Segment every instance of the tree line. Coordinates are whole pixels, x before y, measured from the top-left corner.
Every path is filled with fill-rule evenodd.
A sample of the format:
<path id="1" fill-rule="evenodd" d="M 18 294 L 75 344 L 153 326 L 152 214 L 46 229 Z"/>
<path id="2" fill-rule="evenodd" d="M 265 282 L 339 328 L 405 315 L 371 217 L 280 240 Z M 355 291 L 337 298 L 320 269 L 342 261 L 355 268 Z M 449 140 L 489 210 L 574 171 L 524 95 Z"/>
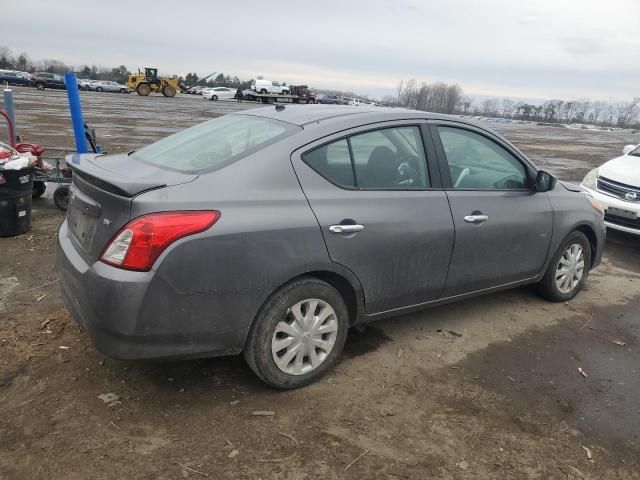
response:
<path id="1" fill-rule="evenodd" d="M 48 72 L 62 75 L 73 70 L 82 79 L 115 81 L 122 84 L 126 83 L 128 76 L 131 72 L 124 64 L 114 68 L 94 65 L 81 65 L 77 67 L 55 59 L 49 59 L 37 61 L 32 61 L 26 52 L 14 54 L 11 49 L 5 46 L 0 46 L 0 69 L 32 73 L 37 72 Z M 200 78 L 196 73 L 188 73 L 184 78 L 179 76 L 179 81 L 187 86 L 199 85 L 212 87 L 217 86 L 226 86 L 244 89 L 248 89 L 254 80 L 241 80 L 236 76 L 231 77 L 222 73 L 201 83 Z"/>
<path id="2" fill-rule="evenodd" d="M 442 82 L 428 83 L 411 79 L 399 83 L 396 95 L 385 96 L 380 103 L 392 106 L 398 106 L 437 113 L 482 116 L 557 124 L 586 123 L 603 126 L 627 128 L 632 127 L 640 128 L 640 96 L 624 101 L 593 101 L 589 99 L 566 100 L 554 99 L 537 104 L 509 99 L 488 98 L 477 100 L 465 95 L 460 85 Z M 124 64 L 114 68 L 92 65 L 82 65 L 77 68 L 55 59 L 32 61 L 26 52 L 14 55 L 10 48 L 0 45 L 0 69 L 16 70 L 32 73 L 37 71 L 61 74 L 71 71 L 76 71 L 79 77 L 96 80 L 107 80 L 125 83 L 130 72 Z M 200 85 L 212 87 L 219 86 L 248 89 L 254 80 L 244 80 L 221 73 L 204 81 L 194 72 L 178 79 L 187 86 Z M 368 97 L 338 90 L 323 90 L 321 93 L 369 99 Z"/>
<path id="3" fill-rule="evenodd" d="M 390 105 L 437 113 L 481 116 L 558 124 L 589 124 L 621 128 L 640 127 L 640 96 L 624 101 L 593 101 L 589 99 L 566 100 L 554 99 L 535 104 L 509 99 L 488 98 L 477 101 L 466 95 L 458 84 L 451 85 L 443 82 L 427 83 L 419 83 L 414 79 L 398 84 L 397 95 L 384 97 L 382 103 Z"/>

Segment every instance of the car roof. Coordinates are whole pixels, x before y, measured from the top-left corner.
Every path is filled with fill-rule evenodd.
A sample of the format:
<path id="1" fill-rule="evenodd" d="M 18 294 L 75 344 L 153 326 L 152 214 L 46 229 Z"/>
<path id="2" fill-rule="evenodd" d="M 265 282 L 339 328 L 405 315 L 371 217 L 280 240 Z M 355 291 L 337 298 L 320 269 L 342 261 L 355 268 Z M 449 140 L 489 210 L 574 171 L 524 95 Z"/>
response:
<path id="1" fill-rule="evenodd" d="M 370 105 L 356 106 L 318 105 L 277 105 L 283 109 L 265 107 L 246 110 L 235 114 L 253 115 L 282 121 L 304 127 L 306 125 L 322 122 L 331 119 L 337 119 L 348 116 L 355 116 L 368 117 L 366 121 L 383 121 L 413 118 L 450 120 L 461 121 L 457 117 L 401 108 L 378 107 Z"/>

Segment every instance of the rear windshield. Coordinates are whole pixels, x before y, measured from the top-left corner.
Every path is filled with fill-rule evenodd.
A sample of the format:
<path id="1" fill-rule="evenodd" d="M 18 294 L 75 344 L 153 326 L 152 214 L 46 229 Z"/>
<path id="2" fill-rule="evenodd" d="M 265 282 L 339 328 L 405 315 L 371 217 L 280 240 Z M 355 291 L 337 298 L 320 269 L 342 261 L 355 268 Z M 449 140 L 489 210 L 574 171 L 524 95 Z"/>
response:
<path id="1" fill-rule="evenodd" d="M 172 135 L 132 153 L 132 157 L 157 167 L 189 173 L 202 173 L 219 168 L 261 149 L 300 130 L 301 127 L 279 121 L 247 115 L 227 115 L 200 124 Z"/>

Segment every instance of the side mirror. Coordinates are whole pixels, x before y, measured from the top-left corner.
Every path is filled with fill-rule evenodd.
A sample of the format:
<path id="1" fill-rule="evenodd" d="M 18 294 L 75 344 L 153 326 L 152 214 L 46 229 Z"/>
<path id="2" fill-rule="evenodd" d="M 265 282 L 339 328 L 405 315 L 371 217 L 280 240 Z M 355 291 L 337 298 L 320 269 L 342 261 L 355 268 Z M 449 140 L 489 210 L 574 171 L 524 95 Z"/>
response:
<path id="1" fill-rule="evenodd" d="M 535 186 L 537 192 L 546 192 L 554 189 L 556 185 L 558 180 L 555 176 L 550 173 L 540 169 L 537 173 Z"/>
<path id="2" fill-rule="evenodd" d="M 623 155 L 627 155 L 630 152 L 636 148 L 636 145 L 626 145 L 623 149 Z"/>

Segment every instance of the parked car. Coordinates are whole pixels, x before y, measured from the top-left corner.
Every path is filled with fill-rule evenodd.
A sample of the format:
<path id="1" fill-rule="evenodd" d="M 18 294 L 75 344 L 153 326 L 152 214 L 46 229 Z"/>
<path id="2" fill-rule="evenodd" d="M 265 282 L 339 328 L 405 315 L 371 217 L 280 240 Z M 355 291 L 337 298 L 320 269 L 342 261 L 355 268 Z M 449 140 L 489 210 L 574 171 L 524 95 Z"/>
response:
<path id="1" fill-rule="evenodd" d="M 633 234 L 640 235 L 640 145 L 626 145 L 623 150 L 623 155 L 607 162 L 599 167 L 592 170 L 584 177 L 581 186 L 587 194 L 602 204 L 605 209 L 605 223 L 607 227 Z"/>
<path id="2" fill-rule="evenodd" d="M 286 95 L 290 92 L 289 88 L 283 85 L 276 81 L 272 81 L 263 79 L 258 79 L 251 87 L 251 89 L 259 93 L 265 94 L 266 93 L 270 93 Z"/>
<path id="3" fill-rule="evenodd" d="M 91 89 L 91 85 L 93 81 L 94 80 L 86 79 L 77 79 L 78 87 L 80 90 L 87 91 Z"/>
<path id="4" fill-rule="evenodd" d="M 324 96 L 320 96 L 317 100 L 317 103 L 322 104 L 333 104 L 335 105 L 340 104 L 340 100 L 338 96 L 334 95 L 322 95 Z"/>
<path id="5" fill-rule="evenodd" d="M 243 352 L 248 365 L 266 383 L 277 388 L 297 388 L 313 382 L 337 362 L 350 327 L 386 317 L 528 284 L 536 284 L 541 295 L 552 301 L 568 301 L 580 291 L 590 270 L 600 264 L 605 235 L 602 210 L 576 187 L 566 185 L 536 166 L 508 141 L 489 130 L 459 118 L 400 109 L 325 106 L 321 108 L 277 105 L 226 115 L 175 134 L 127 155 L 75 154 L 67 162 L 74 171 L 67 217 L 60 227 L 58 265 L 64 302 L 100 351 L 115 358 L 134 359 L 228 355 Z"/>
<path id="6" fill-rule="evenodd" d="M 66 86 L 64 82 L 64 78 L 60 75 L 54 73 L 44 72 L 37 72 L 32 74 L 30 82 L 32 86 L 39 90 L 44 90 L 45 88 L 58 89 L 65 89 L 66 91 Z"/>
<path id="7" fill-rule="evenodd" d="M 133 91 L 128 87 L 126 85 L 120 84 L 114 81 L 96 81 L 89 84 L 89 89 L 98 92 L 111 92 L 126 93 L 130 93 Z"/>
<path id="8" fill-rule="evenodd" d="M 25 86 L 29 85 L 30 81 L 29 76 L 25 76 L 22 72 L 20 72 L 9 70 L 0 70 L 0 84 L 8 83 L 10 85 L 21 86 Z"/>
<path id="9" fill-rule="evenodd" d="M 203 98 L 213 101 L 216 101 L 220 99 L 232 99 L 235 97 L 237 89 L 234 89 L 226 87 L 215 87 L 204 90 L 202 94 Z"/>

